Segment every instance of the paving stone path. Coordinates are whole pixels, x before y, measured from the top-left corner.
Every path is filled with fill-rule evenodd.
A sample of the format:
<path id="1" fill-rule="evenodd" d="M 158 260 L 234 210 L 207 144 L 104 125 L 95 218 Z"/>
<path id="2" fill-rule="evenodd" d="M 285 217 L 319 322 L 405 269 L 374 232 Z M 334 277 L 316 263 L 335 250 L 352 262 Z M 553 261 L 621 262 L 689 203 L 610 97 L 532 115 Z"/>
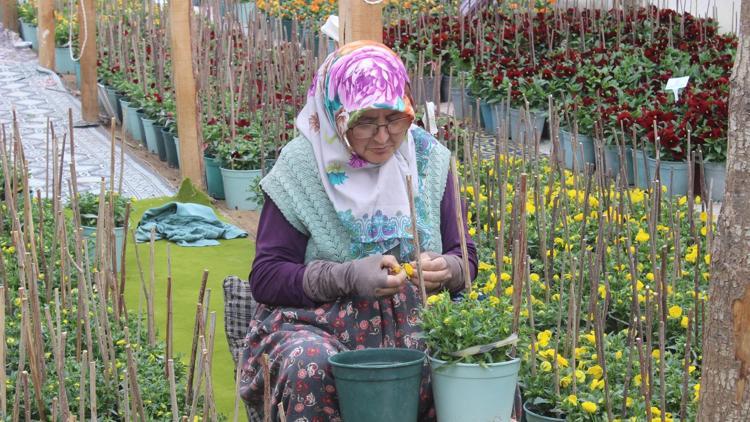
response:
<path id="1" fill-rule="evenodd" d="M 29 184 L 34 191 L 41 190 L 44 196 L 48 173 L 47 120 L 51 122 L 59 139 L 68 132 L 68 109 L 72 109 L 74 122 L 81 120 L 80 101 L 67 91 L 58 75 L 39 67 L 37 54 L 29 48 L 14 48 L 14 42 L 18 41 L 16 33 L 0 28 L 0 124 L 5 126 L 6 134 L 11 131 L 12 111 L 16 111 L 20 133 L 30 171 Z M 75 128 L 74 135 L 78 191 L 99 191 L 102 176 L 109 182 L 110 153 L 110 135 L 104 127 Z M 125 152 L 123 195 L 140 199 L 174 194 L 174 190 L 158 173 Z M 69 179 L 69 150 L 65 150 L 64 180 Z M 115 180 L 119 184 L 120 148 L 116 146 L 118 176 Z M 67 187 L 62 192 L 67 196 Z"/>

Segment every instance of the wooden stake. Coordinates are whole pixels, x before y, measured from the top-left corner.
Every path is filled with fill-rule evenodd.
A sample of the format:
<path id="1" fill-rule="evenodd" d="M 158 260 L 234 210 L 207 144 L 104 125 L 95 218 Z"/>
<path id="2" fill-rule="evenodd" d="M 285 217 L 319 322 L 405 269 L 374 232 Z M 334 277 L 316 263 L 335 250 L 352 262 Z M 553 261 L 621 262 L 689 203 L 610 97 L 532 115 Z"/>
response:
<path id="1" fill-rule="evenodd" d="M 451 168 L 453 185 L 454 189 L 455 209 L 457 225 L 457 230 L 460 231 L 459 236 L 461 245 L 463 264 L 464 287 L 467 291 L 471 291 L 471 277 L 469 269 L 468 254 L 465 233 L 465 228 L 460 189 L 458 178 L 458 173 L 455 154 L 451 158 Z"/>
<path id="2" fill-rule="evenodd" d="M 188 404 L 192 404 L 193 379 L 196 361 L 197 343 L 203 319 L 203 313 L 202 309 L 208 276 L 208 270 L 204 269 L 200 287 L 194 326 L 193 340 L 191 350 L 191 355 L 188 369 L 187 396 Z"/>
<path id="3" fill-rule="evenodd" d="M 194 185 L 203 190 L 204 188 L 201 147 L 201 138 L 199 116 L 197 112 L 196 82 L 194 77 L 191 20 L 192 1 L 188 0 L 172 0 L 169 4 L 170 12 L 171 52 L 176 98 L 178 131 L 180 146 L 181 162 L 180 169 L 182 179 L 190 178 Z"/>
<path id="4" fill-rule="evenodd" d="M 3 26 L 8 29 L 15 32 L 19 32 L 18 13 L 18 5 L 16 1 L 9 0 L 5 0 L 3 3 Z M 5 413 L 3 411 L 3 416 Z"/>
<path id="5" fill-rule="evenodd" d="M 407 175 L 406 178 L 407 191 L 410 208 L 412 233 L 413 237 L 414 251 L 414 257 L 416 265 L 418 280 L 423 306 L 427 306 L 427 296 L 423 278 L 421 258 L 421 247 L 419 237 L 419 232 L 417 228 L 417 221 L 413 190 L 413 180 L 411 175 Z"/>
<path id="6" fill-rule="evenodd" d="M 367 40 L 379 42 L 383 41 L 382 35 L 383 29 L 382 17 L 383 3 L 367 2 L 356 0 L 338 0 L 339 10 L 339 42 L 342 45 L 361 40 Z"/>
<path id="7" fill-rule="evenodd" d="M 0 354 L 0 417 L 5 419 L 7 414 L 6 371 L 6 362 L 5 347 L 6 343 L 5 332 L 6 329 L 5 316 L 6 289 L 4 285 L 0 285 Z M 6 1 L 6 6 L 3 12 L 7 13 L 8 8 Z M 1 256 L 0 261 L 3 259 Z"/>
<path id="8" fill-rule="evenodd" d="M 173 422 L 177 422 L 179 419 L 179 410 L 177 400 L 176 388 L 176 384 L 174 372 L 174 361 L 170 358 L 167 362 L 168 374 L 170 389 L 170 401 L 171 405 L 172 417 Z"/>
<path id="9" fill-rule="evenodd" d="M 97 17 L 96 13 L 95 0 L 82 0 L 78 2 L 79 12 L 79 38 L 80 52 L 81 84 L 80 88 L 81 94 L 82 118 L 85 122 L 94 123 L 98 121 L 99 113 L 97 76 L 97 47 L 96 43 L 97 37 Z"/>
<path id="10" fill-rule="evenodd" d="M 39 42 L 39 65 L 53 71 L 55 70 L 55 30 L 54 7 L 54 0 L 38 0 L 38 23 L 37 34 Z"/>

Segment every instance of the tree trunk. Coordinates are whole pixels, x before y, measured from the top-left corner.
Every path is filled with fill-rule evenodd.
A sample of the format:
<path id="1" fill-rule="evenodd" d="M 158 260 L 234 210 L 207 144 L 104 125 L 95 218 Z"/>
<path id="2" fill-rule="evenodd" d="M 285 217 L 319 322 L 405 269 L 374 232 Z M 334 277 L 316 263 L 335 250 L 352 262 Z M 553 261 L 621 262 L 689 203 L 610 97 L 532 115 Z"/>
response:
<path id="1" fill-rule="evenodd" d="M 750 0 L 743 0 L 741 7 L 740 39 L 731 81 L 727 163 L 726 193 L 718 221 L 717 234 L 714 241 L 708 311 L 705 319 L 700 411 L 698 421 L 710 421 L 745 422 L 750 420 L 750 338 L 750 206 L 750 111 Z"/>

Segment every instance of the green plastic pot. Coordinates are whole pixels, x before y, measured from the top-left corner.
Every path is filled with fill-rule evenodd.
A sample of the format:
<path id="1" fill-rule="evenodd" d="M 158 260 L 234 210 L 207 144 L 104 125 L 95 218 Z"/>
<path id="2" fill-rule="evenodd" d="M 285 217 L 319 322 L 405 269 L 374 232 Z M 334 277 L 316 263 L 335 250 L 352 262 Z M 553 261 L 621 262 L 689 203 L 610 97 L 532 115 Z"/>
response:
<path id="1" fill-rule="evenodd" d="M 207 193 L 212 197 L 216 199 L 225 199 L 225 195 L 223 181 L 219 164 L 219 162 L 215 157 L 204 156 L 204 164 L 206 177 Z"/>
<path id="2" fill-rule="evenodd" d="M 158 154 L 160 161 L 165 162 L 167 161 L 166 148 L 163 132 L 164 131 L 164 127 L 154 122 L 154 128 L 156 136 L 156 146 Z"/>
<path id="3" fill-rule="evenodd" d="M 595 164 L 595 160 L 594 143 L 593 138 L 587 135 L 577 134 L 576 138 L 579 144 L 574 148 L 573 141 L 573 133 L 560 129 L 559 134 L 560 142 L 563 154 L 564 162 L 566 168 L 578 171 L 583 171 L 586 164 Z"/>
<path id="4" fill-rule="evenodd" d="M 141 110 L 135 110 L 138 117 L 136 123 L 137 123 L 134 129 L 138 132 L 143 146 L 147 148 L 147 144 L 145 136 L 145 128 L 143 124 L 143 119 L 146 118 L 145 113 Z"/>
<path id="5" fill-rule="evenodd" d="M 525 141 L 529 144 L 533 144 L 536 139 L 540 139 L 543 131 L 546 120 L 545 113 L 533 110 L 529 110 L 529 115 L 527 118 L 531 122 L 522 121 L 521 117 L 522 113 L 520 109 L 511 108 L 509 114 L 509 121 L 510 137 L 512 142 L 520 144 Z"/>
<path id="6" fill-rule="evenodd" d="M 723 201 L 726 177 L 726 162 L 704 162 L 703 165 L 704 178 L 706 189 L 711 189 L 711 200 L 716 201 Z M 702 195 L 708 195 L 705 191 Z"/>
<path id="7" fill-rule="evenodd" d="M 528 408 L 530 402 L 526 401 L 523 406 L 525 421 L 528 422 L 563 422 L 566 420 L 558 418 L 546 416 L 538 414 Z"/>
<path id="8" fill-rule="evenodd" d="M 174 135 L 173 140 L 175 146 L 175 150 L 177 162 L 177 168 L 180 168 L 181 163 L 180 156 L 180 142 L 178 137 Z"/>
<path id="9" fill-rule="evenodd" d="M 154 126 L 154 120 L 149 119 L 145 117 L 141 119 L 143 125 L 146 144 L 148 151 L 153 154 L 158 154 L 156 134 L 156 129 Z"/>
<path id="10" fill-rule="evenodd" d="M 64 74 L 73 74 L 75 71 L 74 61 L 70 57 L 70 47 L 55 47 L 55 69 L 57 73 Z"/>
<path id="11" fill-rule="evenodd" d="M 449 363 L 429 356 L 431 370 L 434 401 L 438 420 L 442 422 L 466 422 L 509 421 L 513 406 L 521 360 L 517 358 L 508 361 L 483 365 L 460 363 Z"/>
<path id="12" fill-rule="evenodd" d="M 131 104 L 127 109 L 127 121 L 128 129 L 133 139 L 139 142 L 143 142 L 142 135 L 140 129 L 140 119 L 138 115 L 138 109 Z"/>
<path id="13" fill-rule="evenodd" d="M 340 408 L 343 420 L 361 422 L 416 421 L 418 416 L 419 392 L 425 356 L 420 350 L 397 348 L 372 348 L 339 353 L 329 358 L 337 390 Z"/>
<path id="14" fill-rule="evenodd" d="M 121 116 L 118 112 L 118 102 L 116 94 L 116 90 L 108 84 L 105 88 L 107 94 L 107 98 L 110 105 L 114 113 L 118 123 L 121 124 Z"/>
<path id="15" fill-rule="evenodd" d="M 166 160 L 169 166 L 170 167 L 177 168 L 179 164 L 178 161 L 176 149 L 174 141 L 174 134 L 167 129 L 162 130 L 163 137 L 166 153 Z"/>
<path id="16" fill-rule="evenodd" d="M 86 242 L 89 260 L 92 264 L 95 262 L 96 242 L 96 227 L 82 226 L 83 231 L 82 233 L 83 237 Z M 124 227 L 115 228 L 115 240 L 116 262 L 117 270 L 119 271 L 121 264 L 121 259 L 124 241 Z"/>
<path id="17" fill-rule="evenodd" d="M 634 184 L 634 178 L 633 168 L 632 147 L 626 147 L 624 157 L 621 154 L 620 147 L 615 145 L 606 145 L 603 150 L 605 170 L 605 174 L 613 179 L 614 179 L 620 175 L 621 165 L 625 165 L 625 174 L 627 178 L 627 184 Z"/>
<path id="18" fill-rule="evenodd" d="M 131 136 L 132 136 L 131 127 L 131 121 L 129 101 L 122 96 L 119 100 L 120 107 L 122 119 L 121 118 L 122 126 L 122 131 Z"/>
<path id="19" fill-rule="evenodd" d="M 80 61 L 74 61 L 74 70 L 76 81 L 76 86 L 80 91 L 81 87 L 81 70 Z"/>
<path id="20" fill-rule="evenodd" d="M 658 177 L 661 184 L 667 187 L 667 193 L 671 195 L 683 196 L 687 194 L 688 188 L 688 167 L 687 162 L 681 161 L 668 161 L 660 160 L 659 167 Z M 647 161 L 650 176 L 656 175 L 657 160 L 648 156 Z"/>
<path id="21" fill-rule="evenodd" d="M 234 170 L 221 167 L 220 169 L 223 183 L 226 203 L 229 208 L 236 210 L 240 210 L 251 211 L 259 209 L 260 205 L 259 200 L 252 189 L 252 185 L 257 178 L 261 177 L 261 170 Z"/>
<path id="22" fill-rule="evenodd" d="M 639 149 L 635 150 L 634 171 L 634 176 L 635 182 L 638 187 L 642 189 L 646 189 L 649 187 L 650 181 L 653 177 L 653 173 L 650 172 L 646 163 L 647 158 L 643 156 L 648 154 L 643 151 Z"/>

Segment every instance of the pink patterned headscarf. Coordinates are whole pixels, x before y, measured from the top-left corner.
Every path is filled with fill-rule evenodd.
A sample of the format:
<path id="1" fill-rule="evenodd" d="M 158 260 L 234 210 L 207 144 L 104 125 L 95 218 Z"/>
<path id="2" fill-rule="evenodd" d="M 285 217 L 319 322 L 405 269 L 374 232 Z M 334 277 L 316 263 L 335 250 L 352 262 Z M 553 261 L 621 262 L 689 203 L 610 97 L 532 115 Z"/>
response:
<path id="1" fill-rule="evenodd" d="M 398 245 L 402 239 L 410 240 L 410 213 L 405 179 L 407 174 L 417 179 L 417 162 L 414 142 L 410 132 L 400 147 L 388 161 L 382 164 L 371 164 L 360 157 L 347 145 L 346 132 L 366 110 L 375 109 L 395 110 L 414 117 L 414 110 L 408 89 L 409 81 L 405 66 L 399 57 L 383 44 L 367 41 L 348 44 L 328 56 L 318 71 L 308 93 L 307 103 L 296 119 L 297 128 L 312 144 L 324 188 L 340 219 L 351 235 L 353 257 L 385 252 Z"/>

